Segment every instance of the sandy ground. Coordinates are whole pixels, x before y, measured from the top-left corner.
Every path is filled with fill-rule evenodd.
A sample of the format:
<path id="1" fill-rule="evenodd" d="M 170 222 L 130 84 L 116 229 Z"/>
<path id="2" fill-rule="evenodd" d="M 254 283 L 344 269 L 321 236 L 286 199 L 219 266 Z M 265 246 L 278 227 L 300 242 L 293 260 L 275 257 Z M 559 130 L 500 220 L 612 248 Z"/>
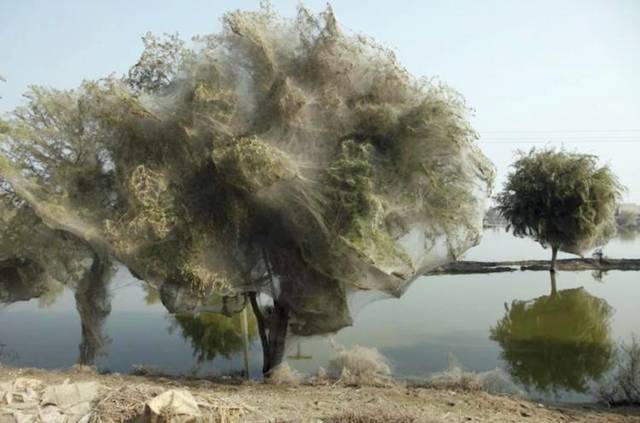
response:
<path id="1" fill-rule="evenodd" d="M 186 389 L 199 401 L 240 410 L 242 418 L 230 421 L 255 422 L 472 422 L 640 422 L 640 408 L 621 408 L 609 409 L 595 405 L 574 405 L 540 404 L 516 398 L 492 395 L 482 392 L 459 392 L 410 386 L 399 384 L 386 387 L 350 387 L 327 383 L 296 385 L 271 385 L 258 382 L 229 383 L 150 376 L 100 375 L 87 370 L 52 371 L 0 367 L 0 383 L 13 381 L 19 378 L 37 379 L 47 385 L 93 381 L 100 384 L 99 396 L 93 403 L 93 422 L 133 421 L 144 412 L 144 402 L 169 389 Z"/>

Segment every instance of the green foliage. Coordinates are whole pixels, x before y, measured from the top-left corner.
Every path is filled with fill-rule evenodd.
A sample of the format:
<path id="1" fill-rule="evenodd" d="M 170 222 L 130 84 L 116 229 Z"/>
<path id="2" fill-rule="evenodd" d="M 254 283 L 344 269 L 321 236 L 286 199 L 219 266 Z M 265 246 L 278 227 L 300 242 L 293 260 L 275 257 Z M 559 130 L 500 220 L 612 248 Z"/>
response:
<path id="1" fill-rule="evenodd" d="M 498 209 L 508 222 L 515 236 L 530 236 L 545 246 L 549 245 L 563 251 L 579 254 L 585 250 L 604 243 L 615 233 L 614 211 L 623 189 L 618 180 L 608 167 L 599 167 L 595 156 L 548 149 L 540 150 L 533 149 L 528 153 L 522 153 L 514 165 L 503 190 L 497 197 Z"/>
<path id="2" fill-rule="evenodd" d="M 411 260 L 406 253 L 395 244 L 393 239 L 386 230 L 384 219 L 385 213 L 383 200 L 374 193 L 374 185 L 373 174 L 375 147 L 368 143 L 359 144 L 351 140 L 347 140 L 342 145 L 342 153 L 327 169 L 328 186 L 332 203 L 328 210 L 331 214 L 327 219 L 330 223 L 330 228 L 336 233 L 341 235 L 341 240 L 371 262 L 379 266 L 393 265 L 393 261 L 399 259 L 411 267 Z"/>
<path id="3" fill-rule="evenodd" d="M 210 361 L 220 356 L 228 359 L 242 350 L 244 344 L 241 320 L 242 316 L 238 314 L 228 317 L 221 314 L 211 313 L 203 313 L 198 315 L 184 314 L 178 314 L 172 317 L 176 325 L 171 327 L 171 332 L 179 326 L 182 337 L 190 342 L 198 362 Z M 248 324 L 248 333 L 249 343 L 256 336 L 257 332 L 255 319 L 249 319 Z"/>
<path id="4" fill-rule="evenodd" d="M 254 193 L 269 187 L 280 181 L 293 178 L 296 174 L 294 165 L 283 152 L 260 140 L 256 136 L 248 139 L 240 139 L 231 145 L 215 149 L 213 153 L 213 162 L 221 173 L 227 178 L 230 184 L 239 189 Z"/>
<path id="5" fill-rule="evenodd" d="M 178 34 L 164 34 L 164 39 L 161 39 L 148 31 L 142 39 L 144 46 L 144 50 L 139 60 L 128 72 L 127 81 L 129 85 L 138 89 L 152 92 L 156 92 L 168 88 L 178 75 L 179 68 L 188 51 L 184 46 L 184 41 L 179 38 Z"/>

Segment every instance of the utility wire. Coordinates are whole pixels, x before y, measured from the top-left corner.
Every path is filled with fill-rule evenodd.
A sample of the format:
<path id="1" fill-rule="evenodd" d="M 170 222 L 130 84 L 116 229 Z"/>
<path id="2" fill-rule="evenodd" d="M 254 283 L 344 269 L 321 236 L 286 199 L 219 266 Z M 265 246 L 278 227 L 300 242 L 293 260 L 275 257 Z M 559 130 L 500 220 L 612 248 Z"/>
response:
<path id="1" fill-rule="evenodd" d="M 563 139 L 543 139 L 545 140 L 537 139 L 492 139 L 480 138 L 479 142 L 482 144 L 547 144 L 554 143 L 577 144 L 602 144 L 627 143 L 635 144 L 640 143 L 640 139 L 609 139 L 587 140 Z"/>
<path id="2" fill-rule="evenodd" d="M 479 131 L 480 137 L 479 141 L 483 144 L 548 144 L 552 143 L 575 144 L 595 144 L 628 143 L 640 143 L 640 129 L 587 129 L 583 130 L 577 129 L 541 130 L 524 129 L 522 130 L 499 130 Z"/>
<path id="3" fill-rule="evenodd" d="M 527 129 L 525 130 L 494 130 L 478 131 L 481 133 L 493 134 L 508 133 L 613 133 L 636 132 L 640 132 L 640 129 L 599 129 L 577 130 L 568 129 L 550 130 L 539 130 Z"/>

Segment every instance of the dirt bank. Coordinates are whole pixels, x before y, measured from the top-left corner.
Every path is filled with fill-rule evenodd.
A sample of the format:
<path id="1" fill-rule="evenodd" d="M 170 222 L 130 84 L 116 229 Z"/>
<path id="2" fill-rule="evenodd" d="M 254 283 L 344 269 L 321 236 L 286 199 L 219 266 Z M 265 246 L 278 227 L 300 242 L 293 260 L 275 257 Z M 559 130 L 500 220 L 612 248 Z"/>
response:
<path id="1" fill-rule="evenodd" d="M 495 273 L 520 271 L 548 271 L 550 267 L 551 262 L 547 260 L 524 260 L 520 261 L 485 262 L 473 261 L 462 261 L 454 262 L 444 266 L 439 267 L 426 273 L 425 276 L 449 274 Z M 582 271 L 586 270 L 607 271 L 613 270 L 630 271 L 640 271 L 640 259 L 616 259 L 604 258 L 600 259 L 588 258 L 576 258 L 574 259 L 561 259 L 557 261 L 556 266 L 557 270 L 566 271 Z"/>
<path id="2" fill-rule="evenodd" d="M 293 386 L 289 385 L 269 385 L 257 382 L 234 383 L 214 382 L 206 380 L 120 375 L 99 375 L 89 371 L 47 371 L 32 369 L 0 368 L 0 383 L 12 383 L 19 379 L 40 381 L 43 387 L 67 383 L 94 382 L 99 383 L 99 393 L 93 401 L 90 422 L 133 421 L 144 412 L 144 403 L 159 394 L 170 389 L 184 389 L 191 393 L 204 413 L 216 414 L 216 410 L 239 410 L 243 417 L 224 421 L 263 422 L 503 422 L 640 422 L 640 408 L 607 409 L 596 405 L 562 405 L 542 404 L 504 396 L 496 396 L 481 392 L 459 392 L 402 385 L 383 387 L 348 387 L 329 383 Z M 0 410 L 9 408 L 0 395 Z M 204 421 L 223 421 L 217 418 Z M 226 413 L 227 418 L 234 413 Z"/>

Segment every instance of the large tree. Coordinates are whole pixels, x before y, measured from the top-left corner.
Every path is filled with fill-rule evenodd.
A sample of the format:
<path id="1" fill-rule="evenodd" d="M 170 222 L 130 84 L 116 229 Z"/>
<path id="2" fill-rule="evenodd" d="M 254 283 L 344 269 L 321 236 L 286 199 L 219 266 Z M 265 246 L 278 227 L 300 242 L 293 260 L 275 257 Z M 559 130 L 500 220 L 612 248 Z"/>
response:
<path id="1" fill-rule="evenodd" d="M 70 233 L 90 244 L 95 251 L 115 257 L 139 277 L 159 287 L 164 299 L 180 298 L 180 307 L 201 307 L 209 297 L 248 295 L 256 316 L 264 353 L 265 374 L 282 361 L 287 331 L 302 335 L 332 332 L 352 323 L 346 296 L 358 290 L 376 290 L 398 297 L 424 270 L 457 257 L 479 240 L 483 203 L 493 182 L 493 168 L 474 143 L 477 137 L 466 118 L 469 112 L 461 96 L 441 83 L 413 77 L 397 63 L 394 54 L 369 39 L 341 31 L 330 9 L 316 17 L 301 6 L 296 20 L 283 19 L 267 6 L 256 12 L 231 12 L 224 17 L 222 33 L 197 38 L 189 47 L 175 36 L 162 39 L 147 35 L 145 51 L 126 77 L 84 82 L 77 90 L 64 91 L 33 87 L 26 103 L 0 124 L 3 135 L 0 173 L 50 228 Z"/>
<path id="2" fill-rule="evenodd" d="M 615 210 L 623 189 L 617 178 L 607 166 L 599 166 L 596 156 L 551 149 L 533 149 L 527 153 L 521 153 L 508 177 L 503 190 L 497 197 L 498 209 L 508 222 L 507 230 L 511 229 L 516 236 L 530 236 L 544 247 L 550 246 L 552 251 L 551 272 L 555 271 L 557 252 L 562 251 L 579 254 L 595 246 L 604 244 L 615 232 Z"/>

